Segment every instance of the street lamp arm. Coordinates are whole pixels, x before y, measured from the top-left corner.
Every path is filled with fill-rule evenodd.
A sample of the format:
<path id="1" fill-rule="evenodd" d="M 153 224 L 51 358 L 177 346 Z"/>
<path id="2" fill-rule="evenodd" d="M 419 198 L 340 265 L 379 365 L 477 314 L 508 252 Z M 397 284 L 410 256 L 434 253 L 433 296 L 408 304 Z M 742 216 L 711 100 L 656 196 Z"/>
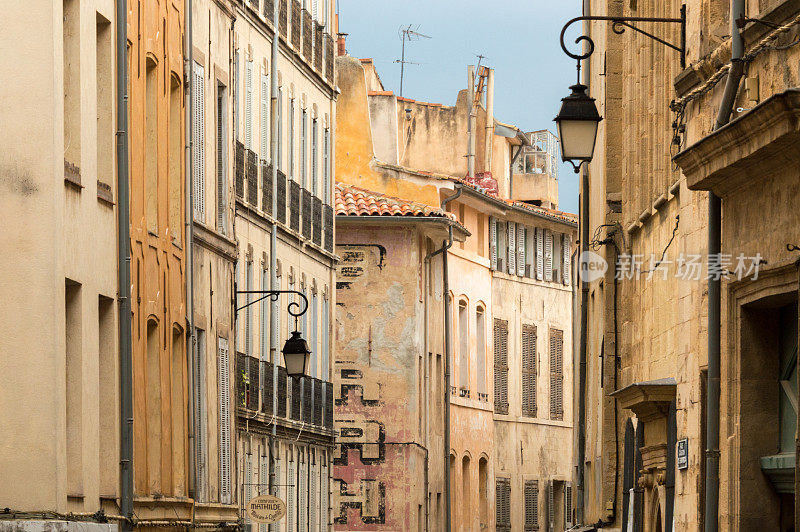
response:
<path id="1" fill-rule="evenodd" d="M 681 53 L 681 66 L 685 69 L 686 10 L 682 5 L 680 18 L 638 17 L 606 16 L 597 16 L 591 15 L 576 17 L 567 22 L 561 30 L 560 39 L 560 44 L 564 53 L 573 59 L 579 61 L 589 58 L 595 50 L 594 41 L 587 35 L 580 35 L 575 41 L 576 45 L 582 42 L 587 43 L 588 49 L 582 53 L 573 53 L 568 50 L 565 43 L 565 35 L 568 28 L 574 23 L 584 21 L 607 21 L 612 23 L 612 30 L 617 34 L 623 34 L 625 28 L 629 28 L 673 49 Z M 680 45 L 673 44 L 635 26 L 635 22 L 673 23 L 681 25 L 681 41 Z"/>
<path id="2" fill-rule="evenodd" d="M 248 307 L 263 300 L 268 298 L 276 302 L 281 294 L 292 294 L 300 296 L 302 303 L 295 301 L 291 301 L 287 306 L 287 312 L 292 316 L 297 318 L 305 314 L 308 308 L 308 300 L 306 295 L 300 291 L 292 290 L 237 290 L 235 295 L 246 294 L 260 294 L 261 297 L 242 306 L 236 308 L 236 312 Z"/>

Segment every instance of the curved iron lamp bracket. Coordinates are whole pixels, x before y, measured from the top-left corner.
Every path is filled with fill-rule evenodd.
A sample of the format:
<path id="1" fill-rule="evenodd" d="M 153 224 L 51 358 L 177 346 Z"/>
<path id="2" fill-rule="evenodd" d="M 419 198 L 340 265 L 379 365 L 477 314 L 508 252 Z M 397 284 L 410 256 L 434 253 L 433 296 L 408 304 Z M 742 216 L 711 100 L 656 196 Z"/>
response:
<path id="1" fill-rule="evenodd" d="M 301 302 L 292 300 L 287 306 L 287 312 L 295 318 L 295 329 L 299 317 L 305 314 L 308 309 L 308 298 L 304 293 L 294 290 L 237 290 L 235 293 L 238 298 L 239 295 L 258 294 L 262 296 L 257 299 L 249 302 L 242 306 L 235 309 L 236 313 L 256 303 L 268 298 L 273 301 L 278 301 L 280 294 L 291 294 L 300 296 Z"/>
<path id="2" fill-rule="evenodd" d="M 612 23 L 612 31 L 617 34 L 623 34 L 627 28 L 644 35 L 680 53 L 681 68 L 685 68 L 686 43 L 686 6 L 682 5 L 680 18 L 627 17 L 601 16 L 582 16 L 574 18 L 567 22 L 561 30 L 560 39 L 560 44 L 564 53 L 578 62 L 578 72 L 580 72 L 580 61 L 589 58 L 595 50 L 595 45 L 592 39 L 587 35 L 581 35 L 575 40 L 575 44 L 585 43 L 588 49 L 582 53 L 573 53 L 568 50 L 564 40 L 566 31 L 572 24 L 582 21 L 607 21 Z M 673 44 L 632 24 L 641 22 L 672 23 L 681 25 L 681 41 L 679 45 Z M 578 74 L 578 81 L 580 84 L 580 74 Z"/>

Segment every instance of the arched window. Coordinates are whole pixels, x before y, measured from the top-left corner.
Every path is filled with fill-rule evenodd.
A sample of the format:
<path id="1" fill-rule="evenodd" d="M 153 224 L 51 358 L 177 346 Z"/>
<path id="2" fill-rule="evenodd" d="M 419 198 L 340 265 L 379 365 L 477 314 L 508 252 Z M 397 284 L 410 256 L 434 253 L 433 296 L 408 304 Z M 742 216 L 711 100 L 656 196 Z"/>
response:
<path id="1" fill-rule="evenodd" d="M 488 462 L 486 457 L 481 457 L 479 461 L 479 508 L 480 530 L 488 530 L 489 526 L 489 514 L 488 510 L 489 506 L 488 495 Z"/>
<path id="2" fill-rule="evenodd" d="M 159 328 L 157 320 L 148 320 L 146 335 L 146 394 L 145 398 L 147 415 L 146 425 L 147 429 L 147 468 L 148 488 L 151 493 L 162 492 L 161 479 L 162 416 L 161 393 L 161 375 L 160 358 L 161 352 Z"/>
<path id="3" fill-rule="evenodd" d="M 466 455 L 462 459 L 462 469 L 461 473 L 462 479 L 462 504 L 461 504 L 464 528 L 468 530 L 472 528 L 471 520 L 473 515 L 471 484 L 470 457 Z"/>
<path id="4" fill-rule="evenodd" d="M 459 385 L 465 389 L 469 389 L 469 332 L 468 305 L 467 301 L 463 299 L 459 301 L 458 313 L 459 333 Z"/>

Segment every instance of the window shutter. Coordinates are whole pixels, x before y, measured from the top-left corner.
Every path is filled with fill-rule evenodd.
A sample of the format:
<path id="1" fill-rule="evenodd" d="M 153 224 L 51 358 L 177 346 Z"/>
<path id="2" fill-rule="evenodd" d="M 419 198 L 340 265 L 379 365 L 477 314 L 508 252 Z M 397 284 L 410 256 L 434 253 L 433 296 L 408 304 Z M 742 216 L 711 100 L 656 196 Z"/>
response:
<path id="1" fill-rule="evenodd" d="M 499 414 L 508 414 L 508 321 L 496 318 L 494 320 L 494 392 L 495 412 Z"/>
<path id="2" fill-rule="evenodd" d="M 249 502 L 252 498 L 252 455 L 249 453 L 245 455 L 244 490 L 244 502 L 245 508 Z M 249 517 L 245 516 L 245 522 L 249 524 L 250 520 Z"/>
<path id="3" fill-rule="evenodd" d="M 329 166 L 329 162 L 330 158 L 329 154 L 330 140 L 330 131 L 327 127 L 324 131 L 324 136 L 323 140 L 324 144 L 323 149 L 323 185 L 322 198 L 325 204 L 330 203 L 330 189 Z"/>
<path id="4" fill-rule="evenodd" d="M 571 236 L 568 234 L 563 234 L 562 246 L 563 256 L 563 276 L 562 280 L 564 285 L 569 285 L 571 279 L 570 268 L 571 246 Z"/>
<path id="5" fill-rule="evenodd" d="M 563 420 L 563 331 L 555 329 L 550 329 L 550 337 L 549 341 L 550 353 L 550 417 L 554 420 Z"/>
<path id="6" fill-rule="evenodd" d="M 525 523 L 524 530 L 539 530 L 538 502 L 539 492 L 538 480 L 530 480 L 525 482 L 524 487 Z"/>
<path id="7" fill-rule="evenodd" d="M 308 473 L 306 461 L 298 461 L 298 467 L 300 468 L 299 475 L 298 507 L 299 511 L 299 531 L 306 531 L 308 524 L 308 516 L 307 512 L 308 506 Z"/>
<path id="8" fill-rule="evenodd" d="M 536 228 L 536 280 L 543 280 L 544 262 L 544 246 L 543 229 L 539 228 Z"/>
<path id="9" fill-rule="evenodd" d="M 297 478 L 295 472 L 296 461 L 289 461 L 288 466 L 288 475 L 286 483 L 288 492 L 287 501 L 287 530 L 295 530 L 295 520 L 296 516 L 295 501 L 295 494 L 297 491 Z"/>
<path id="10" fill-rule="evenodd" d="M 536 381 L 536 348 L 537 332 L 535 325 L 527 324 L 523 324 L 522 329 L 522 415 L 528 417 L 537 417 Z"/>
<path id="11" fill-rule="evenodd" d="M 194 407 L 195 445 L 195 456 L 197 473 L 196 486 L 196 499 L 204 500 L 206 460 L 205 422 L 203 404 L 202 400 L 196 400 L 192 402 Z M 193 389 L 194 397 L 201 398 L 206 397 L 203 384 L 205 379 L 204 350 L 204 344 L 202 332 L 196 328 L 197 341 L 195 349 L 193 375 Z"/>
<path id="12" fill-rule="evenodd" d="M 320 461 L 320 506 L 319 527 L 320 531 L 327 531 L 328 517 L 328 503 L 329 489 L 328 470 L 326 454 L 327 453 L 323 452 Z"/>
<path id="13" fill-rule="evenodd" d="M 261 159 L 266 161 L 270 159 L 268 138 L 269 126 L 269 87 L 267 74 L 266 73 L 262 75 L 261 89 L 261 115 L 260 119 L 261 129 Z"/>
<path id="14" fill-rule="evenodd" d="M 318 490 L 317 483 L 318 485 L 317 468 L 316 464 L 312 462 L 309 467 L 310 471 L 309 502 L 309 530 L 317 530 Z"/>
<path id="15" fill-rule="evenodd" d="M 553 481 L 548 481 L 547 486 L 547 501 L 548 523 L 548 530 L 552 532 L 554 529 L 555 523 L 555 519 L 554 488 Z"/>
<path id="16" fill-rule="evenodd" d="M 525 262 L 526 258 L 525 249 L 525 241 L 526 229 L 521 224 L 517 226 L 517 269 L 516 273 L 520 276 L 523 276 L 525 272 Z"/>
<path id="17" fill-rule="evenodd" d="M 228 342 L 226 338 L 218 338 L 218 375 L 219 417 L 219 429 L 220 433 L 219 440 L 219 466 L 220 502 L 227 504 L 232 502 L 231 477 L 231 432 L 230 393 L 230 366 Z"/>
<path id="18" fill-rule="evenodd" d="M 249 60 L 246 61 L 245 88 L 245 145 L 248 150 L 252 150 L 252 84 L 253 62 Z"/>
<path id="19" fill-rule="evenodd" d="M 204 222 L 205 208 L 205 120 L 204 67 L 198 63 L 194 63 L 193 126 L 193 173 L 192 177 L 194 182 L 193 192 L 194 216 L 199 221 Z"/>
<path id="20" fill-rule="evenodd" d="M 216 128 L 216 141 L 217 161 L 216 168 L 217 190 L 217 228 L 222 234 L 226 233 L 225 223 L 226 207 L 226 167 L 224 158 L 226 137 L 224 127 L 225 107 L 227 104 L 223 95 L 218 93 L 217 99 Z"/>
<path id="21" fill-rule="evenodd" d="M 498 478 L 496 481 L 496 531 L 511 531 L 510 501 L 510 479 Z"/>
<path id="22" fill-rule="evenodd" d="M 508 266 L 507 271 L 510 275 L 514 275 L 516 272 L 516 255 L 515 251 L 516 245 L 515 232 L 516 224 L 513 222 L 507 222 L 507 243 L 508 253 L 507 257 L 508 261 Z"/>
<path id="23" fill-rule="evenodd" d="M 571 483 L 565 483 L 565 516 L 564 521 L 566 527 L 570 527 L 573 525 L 572 512 L 573 509 L 572 504 L 572 487 Z"/>
<path id="24" fill-rule="evenodd" d="M 284 500 L 287 501 L 286 496 L 281 492 L 283 491 L 280 485 L 283 484 L 281 475 L 280 460 L 275 460 L 274 465 L 274 477 L 270 480 L 271 494 Z M 269 524 L 269 532 L 278 532 L 280 529 L 280 523 Z"/>
<path id="25" fill-rule="evenodd" d="M 245 309 L 246 312 L 245 317 L 245 353 L 248 357 L 252 355 L 252 304 Z M 246 291 L 253 291 L 253 267 L 252 260 L 247 260 L 246 265 Z M 251 294 L 246 294 L 246 302 L 250 304 L 252 296 Z"/>
<path id="26" fill-rule="evenodd" d="M 491 269 L 496 270 L 497 268 L 497 255 L 498 251 L 497 246 L 497 224 L 495 218 L 490 218 L 489 227 L 490 225 L 490 255 Z"/>
<path id="27" fill-rule="evenodd" d="M 548 230 L 544 230 L 545 239 L 544 240 L 544 269 L 545 281 L 553 281 L 553 236 L 552 232 Z"/>

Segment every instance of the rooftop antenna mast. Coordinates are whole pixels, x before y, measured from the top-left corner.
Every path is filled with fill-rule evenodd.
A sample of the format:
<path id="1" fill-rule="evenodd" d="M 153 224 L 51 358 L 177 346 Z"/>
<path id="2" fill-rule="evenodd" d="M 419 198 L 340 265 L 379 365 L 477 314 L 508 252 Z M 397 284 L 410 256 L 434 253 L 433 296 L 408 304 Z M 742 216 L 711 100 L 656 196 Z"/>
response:
<path id="1" fill-rule="evenodd" d="M 422 38 L 430 39 L 431 37 L 416 31 L 419 29 L 419 25 L 412 27 L 411 23 L 407 26 L 401 26 L 398 31 L 398 32 L 402 42 L 401 60 L 395 60 L 395 62 L 401 64 L 400 87 L 400 97 L 403 98 L 403 92 L 404 70 L 405 64 L 412 64 L 417 65 L 420 63 L 405 61 L 405 45 L 406 41 L 418 40 Z"/>

